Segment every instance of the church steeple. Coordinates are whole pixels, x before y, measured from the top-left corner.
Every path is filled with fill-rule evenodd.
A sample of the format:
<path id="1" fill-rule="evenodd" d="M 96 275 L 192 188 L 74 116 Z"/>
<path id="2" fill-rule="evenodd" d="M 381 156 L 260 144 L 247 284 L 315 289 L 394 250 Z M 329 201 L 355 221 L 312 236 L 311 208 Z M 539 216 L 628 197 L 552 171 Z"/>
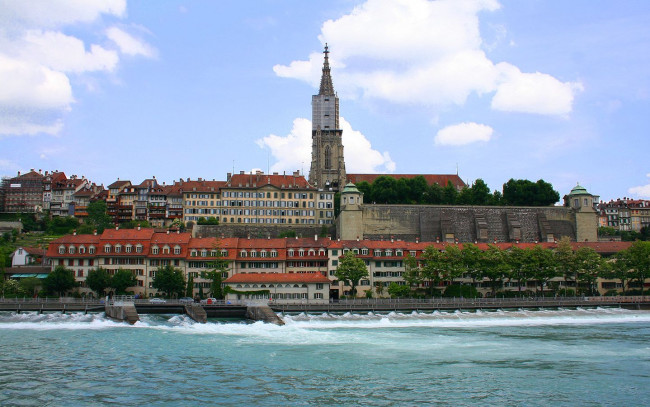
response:
<path id="1" fill-rule="evenodd" d="M 334 96 L 335 94 L 331 76 L 331 72 L 329 64 L 328 56 L 329 52 L 327 42 L 324 49 L 324 62 L 322 70 L 322 75 L 320 85 L 319 95 Z"/>
<path id="2" fill-rule="evenodd" d="M 342 131 L 339 126 L 339 100 L 334 91 L 329 63 L 329 49 L 325 43 L 324 54 L 324 60 L 320 85 L 319 93 L 312 96 L 312 161 L 309 176 L 309 181 L 320 189 L 336 191 L 345 185 L 346 176 L 342 138 Z"/>

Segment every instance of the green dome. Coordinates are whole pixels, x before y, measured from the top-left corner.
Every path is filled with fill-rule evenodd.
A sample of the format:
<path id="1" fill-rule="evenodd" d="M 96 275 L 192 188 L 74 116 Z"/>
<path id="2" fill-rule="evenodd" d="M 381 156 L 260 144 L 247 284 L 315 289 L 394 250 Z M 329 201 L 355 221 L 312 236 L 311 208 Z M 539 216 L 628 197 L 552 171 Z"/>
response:
<path id="1" fill-rule="evenodd" d="M 574 195 L 590 195 L 586 189 L 578 184 L 571 190 L 571 191 L 569 195 L 571 196 Z"/>
<path id="2" fill-rule="evenodd" d="M 342 191 L 342 194 L 351 193 L 355 193 L 360 194 L 360 192 L 354 184 L 350 182 L 350 183 L 347 184 Z"/>

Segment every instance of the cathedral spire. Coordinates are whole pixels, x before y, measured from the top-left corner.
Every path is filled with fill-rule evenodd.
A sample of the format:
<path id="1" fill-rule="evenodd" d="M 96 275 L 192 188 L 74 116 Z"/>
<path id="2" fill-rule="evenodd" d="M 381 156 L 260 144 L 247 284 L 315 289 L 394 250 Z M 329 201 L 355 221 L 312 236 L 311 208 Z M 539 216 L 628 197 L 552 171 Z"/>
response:
<path id="1" fill-rule="evenodd" d="M 334 96 L 334 89 L 332 81 L 329 63 L 328 56 L 329 52 L 327 42 L 324 49 L 324 62 L 322 70 L 322 75 L 320 85 L 319 95 Z"/>

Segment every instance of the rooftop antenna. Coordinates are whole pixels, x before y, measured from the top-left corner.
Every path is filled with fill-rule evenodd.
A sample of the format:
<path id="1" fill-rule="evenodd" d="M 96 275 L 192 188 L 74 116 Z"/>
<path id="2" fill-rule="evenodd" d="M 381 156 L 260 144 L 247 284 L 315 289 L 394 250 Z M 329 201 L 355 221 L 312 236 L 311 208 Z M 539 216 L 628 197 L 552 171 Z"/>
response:
<path id="1" fill-rule="evenodd" d="M 267 152 L 267 174 L 270 174 L 270 152 Z"/>
<path id="2" fill-rule="evenodd" d="M 235 160 L 233 160 L 232 174 L 234 175 L 235 173 Z"/>
<path id="3" fill-rule="evenodd" d="M 457 162 L 456 164 L 457 170 L 456 175 L 458 176 L 459 175 L 458 164 Z"/>

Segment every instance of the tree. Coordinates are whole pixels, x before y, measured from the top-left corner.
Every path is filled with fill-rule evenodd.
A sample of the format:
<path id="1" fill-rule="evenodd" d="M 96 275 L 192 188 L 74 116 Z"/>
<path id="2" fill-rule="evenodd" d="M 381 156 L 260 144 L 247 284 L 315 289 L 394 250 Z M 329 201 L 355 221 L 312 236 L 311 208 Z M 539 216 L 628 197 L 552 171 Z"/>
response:
<path id="1" fill-rule="evenodd" d="M 410 297 L 411 293 L 411 288 L 406 285 L 400 285 L 394 282 L 393 282 L 389 285 L 388 290 L 389 295 L 390 294 L 391 298 L 403 298 Z"/>
<path id="2" fill-rule="evenodd" d="M 536 280 L 537 286 L 540 290 L 540 294 L 543 294 L 543 291 L 549 280 L 557 276 L 556 264 L 553 257 L 553 253 L 549 250 L 545 250 L 542 246 L 537 245 L 531 249 L 526 249 L 526 263 L 524 267 L 529 275 Z"/>
<path id="3" fill-rule="evenodd" d="M 446 275 L 445 269 L 448 264 L 446 261 L 445 253 L 440 252 L 435 246 L 431 245 L 426 247 L 420 258 L 420 262 L 421 266 L 420 271 L 420 277 L 421 281 L 427 281 L 430 288 L 430 294 L 432 298 L 434 296 L 435 290 Z"/>
<path id="4" fill-rule="evenodd" d="M 534 183 L 528 180 L 519 180 L 511 179 L 503 185 L 503 199 L 506 205 L 515 206 L 549 206 L 559 201 L 559 193 L 553 189 L 552 185 L 546 182 L 541 179 Z"/>
<path id="5" fill-rule="evenodd" d="M 606 273 L 607 264 L 595 250 L 589 247 L 582 247 L 576 251 L 575 255 L 576 271 L 580 281 L 584 281 L 588 288 L 588 295 L 594 295 L 598 294 L 596 283 L 598 277 Z"/>
<path id="6" fill-rule="evenodd" d="M 158 268 L 152 282 L 152 287 L 164 293 L 166 297 L 171 297 L 175 294 L 181 297 L 186 286 L 184 277 L 182 271 L 170 265 L 163 267 L 162 266 Z"/>
<path id="7" fill-rule="evenodd" d="M 192 297 L 194 296 L 193 292 L 194 286 L 193 276 L 190 274 L 188 277 L 185 295 L 187 297 Z"/>
<path id="8" fill-rule="evenodd" d="M 68 234 L 79 227 L 79 222 L 76 218 L 68 216 L 69 217 L 56 217 L 52 219 L 49 223 L 47 228 L 50 233 L 55 234 L 63 235 Z"/>
<path id="9" fill-rule="evenodd" d="M 569 278 L 575 282 L 576 292 L 577 295 L 578 281 L 576 257 L 571 244 L 569 236 L 563 236 L 560 240 L 554 253 L 559 275 L 564 275 L 565 285 Z"/>
<path id="10" fill-rule="evenodd" d="M 339 259 L 339 264 L 335 272 L 336 278 L 342 281 L 347 285 L 351 286 L 351 292 L 352 296 L 356 296 L 356 287 L 358 284 L 360 279 L 368 276 L 368 271 L 364 261 L 356 257 L 352 251 L 349 251 Z"/>
<path id="11" fill-rule="evenodd" d="M 92 202 L 87 206 L 87 211 L 88 215 L 86 219 L 86 223 L 93 226 L 97 231 L 98 233 L 102 233 L 105 229 L 111 227 L 113 222 L 111 217 L 107 213 L 107 206 L 105 201 L 101 200 L 96 201 Z"/>
<path id="12" fill-rule="evenodd" d="M 650 242 L 636 241 L 627 249 L 620 252 L 617 259 L 622 263 L 619 267 L 626 267 L 629 273 L 630 279 L 637 282 L 643 292 L 644 283 L 646 278 L 650 276 Z"/>
<path id="13" fill-rule="evenodd" d="M 486 183 L 481 179 L 477 179 L 473 184 L 471 188 L 472 202 L 473 205 L 489 205 L 491 196 L 490 194 L 490 190 Z"/>
<path id="14" fill-rule="evenodd" d="M 56 293 L 60 296 L 63 296 L 65 292 L 77 286 L 74 275 L 72 270 L 68 269 L 61 265 L 55 268 L 43 281 L 43 287 L 46 292 L 50 294 Z"/>
<path id="15" fill-rule="evenodd" d="M 492 289 L 492 296 L 495 296 L 497 289 L 502 287 L 503 281 L 508 274 L 509 270 L 509 264 L 506 257 L 507 257 L 508 253 L 493 245 L 489 245 L 488 248 L 479 259 L 480 276 L 488 280 Z"/>
<path id="16" fill-rule="evenodd" d="M 32 296 L 36 295 L 36 290 L 41 284 L 41 279 L 34 277 L 29 277 L 27 278 L 22 278 L 18 283 L 19 288 L 25 295 Z"/>
<path id="17" fill-rule="evenodd" d="M 209 217 L 207 218 L 203 217 L 199 217 L 199 219 L 197 221 L 197 225 L 219 225 L 219 218 L 217 217 Z"/>
<path id="18" fill-rule="evenodd" d="M 122 295 L 126 294 L 126 289 L 135 286 L 137 283 L 137 279 L 130 270 L 118 269 L 112 277 L 111 279 L 110 286 L 115 289 L 116 295 Z"/>
<path id="19" fill-rule="evenodd" d="M 99 267 L 95 269 L 90 270 L 86 278 L 86 285 L 100 297 L 104 296 L 106 288 L 111 287 L 111 277 L 105 269 Z"/>
<path id="20" fill-rule="evenodd" d="M 452 181 L 448 181 L 447 185 L 443 188 L 442 189 L 442 204 L 452 205 L 455 204 L 458 196 L 458 192 L 456 188 L 451 182 Z"/>

